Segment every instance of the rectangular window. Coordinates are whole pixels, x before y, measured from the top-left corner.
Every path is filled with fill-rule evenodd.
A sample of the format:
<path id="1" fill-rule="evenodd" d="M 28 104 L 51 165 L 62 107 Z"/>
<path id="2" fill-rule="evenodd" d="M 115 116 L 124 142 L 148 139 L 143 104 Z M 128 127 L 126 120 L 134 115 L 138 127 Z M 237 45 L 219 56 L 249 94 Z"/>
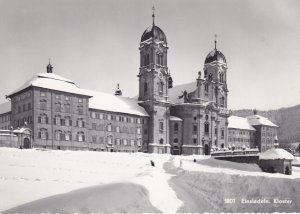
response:
<path id="1" fill-rule="evenodd" d="M 96 136 L 92 136 L 92 142 L 95 143 L 96 143 L 97 139 Z"/>
<path id="2" fill-rule="evenodd" d="M 92 129 L 95 130 L 96 130 L 97 125 L 95 124 L 97 123 L 92 123 Z"/>
<path id="3" fill-rule="evenodd" d="M 120 127 L 118 125 L 116 128 L 116 132 L 120 133 L 118 132 L 120 132 Z"/>
<path id="4" fill-rule="evenodd" d="M 79 115 L 83 115 L 83 106 L 78 106 L 78 113 Z"/>
<path id="5" fill-rule="evenodd" d="M 31 110 L 31 103 L 28 103 L 28 110 Z"/>
<path id="6" fill-rule="evenodd" d="M 70 113 L 70 108 L 71 110 L 70 105 L 71 104 L 66 104 L 64 105 L 65 111 L 66 113 Z"/>
<path id="7" fill-rule="evenodd" d="M 196 144 L 197 144 L 197 139 L 195 138 L 193 138 L 193 143 Z"/>
<path id="8" fill-rule="evenodd" d="M 163 122 L 159 122 L 159 128 L 160 132 L 163 132 L 164 130 L 164 126 Z"/>
<path id="9" fill-rule="evenodd" d="M 139 126 L 137 129 L 137 134 L 141 134 L 141 128 Z"/>
<path id="10" fill-rule="evenodd" d="M 193 125 L 193 132 L 196 133 L 197 133 L 197 125 Z"/>
<path id="11" fill-rule="evenodd" d="M 132 140 L 134 139 L 130 140 L 130 145 L 133 146 L 134 146 L 134 140 Z"/>
<path id="12" fill-rule="evenodd" d="M 99 117 L 100 115 L 100 117 L 98 118 L 103 119 L 103 113 L 100 113 Z"/>
<path id="13" fill-rule="evenodd" d="M 96 118 L 96 113 L 95 112 L 91 112 L 91 118 Z"/>
<path id="14" fill-rule="evenodd" d="M 107 129 L 110 133 L 112 130 L 112 125 L 110 123 L 107 127 Z"/>
<path id="15" fill-rule="evenodd" d="M 55 95 L 55 99 L 60 99 L 60 95 Z"/>
<path id="16" fill-rule="evenodd" d="M 40 96 L 43 97 L 45 97 L 45 93 L 44 92 L 40 92 Z"/>
<path id="17" fill-rule="evenodd" d="M 82 98 L 79 98 L 78 101 L 78 103 L 82 103 L 83 102 Z"/>
<path id="18" fill-rule="evenodd" d="M 68 101 L 70 100 L 70 97 L 69 96 L 65 96 L 65 100 Z"/>

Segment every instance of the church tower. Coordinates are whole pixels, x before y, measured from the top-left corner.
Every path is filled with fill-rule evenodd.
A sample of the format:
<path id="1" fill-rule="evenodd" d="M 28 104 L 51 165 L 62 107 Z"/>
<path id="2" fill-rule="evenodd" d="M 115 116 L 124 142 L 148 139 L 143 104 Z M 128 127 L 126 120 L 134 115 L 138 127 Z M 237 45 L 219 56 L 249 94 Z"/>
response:
<path id="1" fill-rule="evenodd" d="M 217 44 L 216 35 L 215 37 L 215 47 L 207 56 L 205 60 L 204 67 L 204 79 L 206 79 L 205 87 L 205 91 L 210 92 L 208 93 L 209 99 L 209 100 L 214 102 L 218 105 L 216 106 L 227 108 L 227 99 L 228 95 L 227 80 L 226 76 L 227 74 L 227 64 L 226 59 L 223 53 L 218 50 L 217 49 Z"/>
<path id="2" fill-rule="evenodd" d="M 169 134 L 169 109 L 170 105 L 168 101 L 168 88 L 170 88 L 172 84 L 172 80 L 168 71 L 167 60 L 167 53 L 168 49 L 166 37 L 163 31 L 159 27 L 155 25 L 154 18 L 154 7 L 152 16 L 153 20 L 152 26 L 146 29 L 142 35 L 139 49 L 140 51 L 140 67 L 138 76 L 139 80 L 139 98 L 140 103 L 146 110 L 150 116 L 148 127 L 149 127 L 148 134 L 149 138 L 148 147 L 148 152 L 161 153 L 170 153 L 170 148 L 168 136 Z"/>

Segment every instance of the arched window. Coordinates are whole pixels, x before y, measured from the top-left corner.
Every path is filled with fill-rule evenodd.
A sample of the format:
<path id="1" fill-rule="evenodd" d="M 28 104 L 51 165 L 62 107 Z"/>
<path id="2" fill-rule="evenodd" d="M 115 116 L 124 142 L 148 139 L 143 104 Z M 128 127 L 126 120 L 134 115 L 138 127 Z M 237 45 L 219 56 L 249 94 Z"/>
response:
<path id="1" fill-rule="evenodd" d="M 159 90 L 159 94 L 163 94 L 164 88 L 164 83 L 163 82 L 159 82 L 158 88 Z"/>
<path id="2" fill-rule="evenodd" d="M 56 130 L 55 133 L 55 140 L 59 141 L 62 139 L 61 136 L 62 138 L 61 134 L 62 136 L 62 131 L 60 130 Z"/>
<path id="3" fill-rule="evenodd" d="M 164 140 L 162 139 L 160 139 L 159 142 L 161 144 L 163 144 Z"/>
<path id="4" fill-rule="evenodd" d="M 55 125 L 61 125 L 61 116 L 59 115 L 55 115 L 54 122 L 53 120 L 54 124 Z"/>
<path id="5" fill-rule="evenodd" d="M 38 138 L 46 140 L 47 138 L 48 140 L 48 133 L 47 129 L 40 129 L 38 133 Z"/>
<path id="6" fill-rule="evenodd" d="M 174 138 L 174 143 L 178 143 L 178 138 Z"/>
<path id="7" fill-rule="evenodd" d="M 179 127 L 178 123 L 175 123 L 174 126 L 174 132 L 178 132 L 179 128 Z"/>
<path id="8" fill-rule="evenodd" d="M 108 136 L 107 139 L 107 143 L 108 145 L 112 145 L 113 143 L 113 137 L 112 136 Z"/>
<path id="9" fill-rule="evenodd" d="M 82 142 L 86 141 L 85 140 L 85 137 L 84 132 L 77 132 L 77 141 Z"/>
<path id="10" fill-rule="evenodd" d="M 77 127 L 83 128 L 84 126 L 85 128 L 85 123 L 82 118 L 79 118 L 77 121 L 77 125 L 76 123 Z"/>
<path id="11" fill-rule="evenodd" d="M 72 140 L 72 135 L 70 131 L 69 131 L 65 133 L 65 140 L 68 141 Z"/>
<path id="12" fill-rule="evenodd" d="M 44 124 L 48 124 L 48 118 L 46 114 L 41 114 L 38 118 L 38 123 Z"/>
<path id="13" fill-rule="evenodd" d="M 226 98 L 222 97 L 220 99 L 220 105 L 223 107 L 225 104 L 225 99 Z"/>
<path id="14" fill-rule="evenodd" d="M 204 125 L 204 130 L 205 134 L 209 134 L 209 124 L 207 121 Z"/>

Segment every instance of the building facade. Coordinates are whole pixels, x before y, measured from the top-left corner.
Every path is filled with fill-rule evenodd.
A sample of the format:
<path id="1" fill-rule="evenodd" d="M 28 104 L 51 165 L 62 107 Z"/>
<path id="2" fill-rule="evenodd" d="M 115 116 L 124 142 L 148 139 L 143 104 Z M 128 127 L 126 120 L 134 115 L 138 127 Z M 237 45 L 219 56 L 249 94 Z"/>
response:
<path id="1" fill-rule="evenodd" d="M 216 40 L 214 49 L 209 53 L 204 61 L 203 72 L 198 72 L 196 80 L 191 83 L 173 87 L 173 81 L 168 68 L 168 46 L 166 34 L 154 23 L 154 13 L 153 16 L 153 24 L 142 33 L 139 49 L 140 53 L 140 67 L 138 73 L 138 82 L 139 86 L 138 99 L 122 97 L 122 91 L 118 88 L 114 95 L 79 88 L 73 81 L 60 76 L 53 73 L 53 68 L 50 63 L 46 68 L 47 72 L 36 75 L 15 91 L 7 95 L 9 102 L 2 105 L 11 106 L 0 112 L 0 129 L 16 129 L 21 126 L 32 130 L 32 146 L 53 149 L 93 150 L 100 151 L 165 153 L 178 154 L 210 154 L 212 150 L 229 148 L 228 139 L 233 139 L 234 132 L 228 132 L 228 119 L 230 112 L 227 107 L 228 92 L 227 81 L 227 62 L 223 53 L 218 50 Z"/>

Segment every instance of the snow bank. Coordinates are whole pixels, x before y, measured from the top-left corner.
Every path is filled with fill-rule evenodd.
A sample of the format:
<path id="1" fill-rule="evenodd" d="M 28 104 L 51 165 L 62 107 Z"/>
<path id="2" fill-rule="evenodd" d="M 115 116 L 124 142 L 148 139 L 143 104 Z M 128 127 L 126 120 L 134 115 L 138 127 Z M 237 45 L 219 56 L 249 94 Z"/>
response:
<path id="1" fill-rule="evenodd" d="M 255 176 L 272 177 L 292 179 L 300 178 L 300 172 L 293 167 L 292 175 L 288 175 L 277 173 L 268 173 L 262 172 L 260 168 L 252 164 L 237 163 L 228 161 L 218 160 L 211 160 L 204 156 L 199 158 L 199 160 L 196 156 L 197 163 L 194 163 L 191 159 L 191 157 L 179 156 L 174 157 L 174 165 L 180 168 L 180 164 L 182 169 L 189 171 L 203 172 L 212 173 L 217 173 L 233 175 L 250 176 Z"/>
<path id="2" fill-rule="evenodd" d="M 4 212 L 2 214 L 9 213 L 79 213 L 130 213 L 159 212 L 159 211 L 150 204 L 148 197 L 148 193 L 146 189 L 140 185 L 129 183 L 113 183 L 115 184 L 100 185 L 86 188 L 74 191 L 64 194 L 57 195 L 32 202 L 25 204 Z"/>
<path id="3" fill-rule="evenodd" d="M 259 159 L 268 160 L 283 159 L 290 160 L 294 160 L 294 156 L 290 153 L 283 149 L 279 148 L 274 148 L 267 150 L 259 155 Z"/>

